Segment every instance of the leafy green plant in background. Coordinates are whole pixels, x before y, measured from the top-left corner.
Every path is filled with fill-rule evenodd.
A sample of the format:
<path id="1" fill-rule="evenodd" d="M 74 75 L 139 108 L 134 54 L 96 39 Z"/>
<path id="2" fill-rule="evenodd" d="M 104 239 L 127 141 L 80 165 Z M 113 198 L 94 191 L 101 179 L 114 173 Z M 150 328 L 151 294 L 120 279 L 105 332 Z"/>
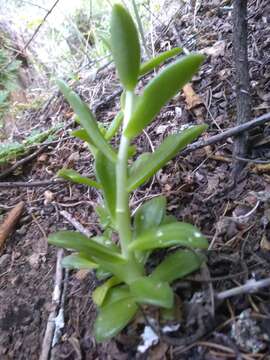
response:
<path id="1" fill-rule="evenodd" d="M 5 112 L 8 108 L 9 104 L 9 96 L 11 92 L 16 88 L 17 84 L 16 85 L 18 70 L 20 65 L 20 61 L 14 61 L 10 62 L 10 58 L 5 50 L 0 49 L 0 127 L 1 125 L 1 121 Z"/>
<path id="2" fill-rule="evenodd" d="M 46 141 L 51 141 L 55 138 L 55 134 L 58 130 L 62 128 L 61 124 L 56 125 L 58 126 L 53 127 L 48 130 L 42 132 L 35 130 L 20 143 L 16 141 L 12 142 L 7 142 L 0 145 L 0 167 L 7 164 L 15 159 L 17 159 L 29 153 L 30 148 Z"/>
<path id="3" fill-rule="evenodd" d="M 77 183 L 93 186 L 102 191 L 104 203 L 96 208 L 103 231 L 102 235 L 88 238 L 80 233 L 71 231 L 60 231 L 49 236 L 49 242 L 57 246 L 75 250 L 75 253 L 64 258 L 63 265 L 67 267 L 95 269 L 97 277 L 105 282 L 93 292 L 93 298 L 98 308 L 98 313 L 94 328 L 96 339 L 102 341 L 117 335 L 134 317 L 141 304 L 147 304 L 174 311 L 174 294 L 170 285 L 174 281 L 199 268 L 204 257 L 193 249 L 206 249 L 208 245 L 206 238 L 191 224 L 177 221 L 174 217 L 166 215 L 166 200 L 164 196 L 159 196 L 147 201 L 131 216 L 129 204 L 129 196 L 132 191 L 150 179 L 152 175 L 160 169 L 188 144 L 194 140 L 207 128 L 203 125 L 193 126 L 177 134 L 169 135 L 154 153 L 140 155 L 130 166 L 130 159 L 135 155 L 131 143 L 155 117 L 163 107 L 197 71 L 204 58 L 197 54 L 191 54 L 167 66 L 153 79 L 149 81 L 141 95 L 135 95 L 135 90 L 140 74 L 151 70 L 169 57 L 179 53 L 178 49 L 150 61 L 146 64 L 142 64 L 137 30 L 130 15 L 123 6 L 115 4 L 112 11 L 110 43 L 113 57 L 120 80 L 125 90 L 121 100 L 121 110 L 107 130 L 100 126 L 89 108 L 63 81 L 57 81 L 60 89 L 71 106 L 77 114 L 81 129 L 74 131 L 74 135 L 87 142 L 95 160 L 95 180 L 83 176 L 70 169 L 62 169 L 58 175 Z M 154 270 L 150 271 L 148 266 L 152 252 L 162 248 L 173 248 Z M 122 123 L 122 132 L 118 150 L 110 142 Z M 119 245 L 112 241 L 117 233 Z"/>

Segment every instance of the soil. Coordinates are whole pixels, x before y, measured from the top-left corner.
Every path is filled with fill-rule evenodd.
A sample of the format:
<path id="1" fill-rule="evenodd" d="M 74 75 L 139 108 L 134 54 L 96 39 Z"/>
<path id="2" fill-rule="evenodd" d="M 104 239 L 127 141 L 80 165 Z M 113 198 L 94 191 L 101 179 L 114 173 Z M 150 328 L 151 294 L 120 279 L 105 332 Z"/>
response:
<path id="1" fill-rule="evenodd" d="M 141 314 L 119 337 L 104 344 L 96 344 L 91 328 L 95 317 L 95 307 L 91 299 L 91 293 L 97 282 L 92 272 L 78 271 L 65 272 L 62 284 L 64 289 L 61 306 L 64 311 L 64 325 L 57 343 L 51 351 L 50 359 L 197 359 L 270 359 L 270 288 L 261 289 L 250 295 L 240 294 L 223 301 L 213 301 L 213 294 L 244 284 L 249 279 L 259 280 L 270 276 L 269 195 L 270 185 L 269 166 L 248 162 L 236 185 L 231 182 L 233 163 L 232 154 L 233 138 L 221 143 L 192 153 L 184 158 L 180 155 L 131 197 L 133 210 L 143 201 L 157 194 L 165 194 L 168 199 L 168 212 L 179 219 L 195 224 L 208 238 L 211 245 L 206 266 L 200 272 L 178 282 L 175 287 L 179 303 L 179 330 L 169 334 L 144 354 L 137 351 L 146 322 Z M 94 209 L 99 200 L 99 193 L 82 185 L 52 183 L 44 187 L 14 187 L 0 190 L 0 217 L 22 200 L 27 204 L 15 232 L 9 237 L 0 255 L 0 360 L 34 360 L 40 357 L 47 321 L 53 307 L 52 298 L 55 280 L 57 249 L 47 244 L 47 235 L 61 229 L 75 229 L 60 213 L 63 209 L 94 234 L 100 233 Z M 208 136 L 234 125 L 236 117 L 234 74 L 232 55 L 232 5 L 230 1 L 218 1 L 212 0 L 195 7 L 183 5 L 168 27 L 158 26 L 154 35 L 156 50 L 161 51 L 164 43 L 183 44 L 185 49 L 207 53 L 207 59 L 191 85 L 202 102 L 193 108 L 182 93 L 166 106 L 158 117 L 136 141 L 138 154 L 158 145 L 166 135 L 178 131 L 182 125 L 203 122 L 209 124 Z M 269 34 L 270 14 L 269 1 L 249 1 L 249 48 L 252 112 L 253 118 L 270 110 L 270 51 Z M 69 136 L 66 128 L 60 132 L 58 141 L 49 146 L 36 158 L 2 181 L 34 181 L 50 179 L 63 167 L 73 168 L 84 174 L 92 172 L 92 158 L 83 143 Z M 106 98 L 119 87 L 112 67 L 100 71 L 90 87 L 82 81 L 76 90 L 96 110 L 97 117 L 109 123 L 117 111 L 118 98 L 100 105 L 100 99 Z M 54 94 L 39 111 L 27 112 L 17 125 L 18 130 L 15 136 L 19 140 L 34 127 L 44 129 L 61 122 L 69 123 L 72 113 L 59 94 Z M 248 158 L 270 160 L 269 127 L 266 125 L 250 133 Z M 147 315 L 159 319 L 157 314 L 146 309 Z M 207 281 L 210 275 L 213 281 Z"/>

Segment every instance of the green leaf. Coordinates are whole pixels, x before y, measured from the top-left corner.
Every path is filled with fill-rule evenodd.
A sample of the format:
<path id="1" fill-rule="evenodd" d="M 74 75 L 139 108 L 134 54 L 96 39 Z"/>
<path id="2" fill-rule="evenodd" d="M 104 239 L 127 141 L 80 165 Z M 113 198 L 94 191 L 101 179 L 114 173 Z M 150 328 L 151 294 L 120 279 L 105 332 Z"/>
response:
<path id="1" fill-rule="evenodd" d="M 124 115 L 122 111 L 121 111 L 117 113 L 117 114 L 111 123 L 105 135 L 105 139 L 108 141 L 111 140 L 118 130 L 121 125 L 123 121 Z"/>
<path id="2" fill-rule="evenodd" d="M 73 269 L 94 269 L 98 268 L 98 265 L 95 263 L 91 261 L 86 257 L 85 257 L 81 254 L 71 254 L 71 255 L 64 257 L 61 263 L 64 268 Z"/>
<path id="3" fill-rule="evenodd" d="M 120 285 L 110 288 L 105 299 L 103 303 L 103 306 L 105 306 L 109 304 L 111 304 L 125 298 L 129 298 L 133 297 L 132 294 L 131 294 L 128 286 L 123 284 L 124 285 Z"/>
<path id="4" fill-rule="evenodd" d="M 104 270 L 106 270 L 127 284 L 129 284 L 134 281 L 138 278 L 142 276 L 144 273 L 143 265 L 138 263 L 139 262 L 134 259 L 130 259 L 129 261 L 123 264 L 115 263 L 107 261 L 103 261 L 99 260 L 99 263 Z"/>
<path id="5" fill-rule="evenodd" d="M 94 327 L 94 331 L 97 342 L 101 342 L 109 339 L 113 337 L 119 333 L 132 319 L 135 315 L 138 309 L 138 307 L 134 301 L 132 297 L 128 297 L 112 303 L 108 303 L 107 305 L 100 308 Z"/>
<path id="6" fill-rule="evenodd" d="M 124 6 L 115 3 L 112 10 L 111 25 L 111 48 L 113 57 L 120 80 L 124 87 L 128 90 L 133 90 L 137 83 L 140 65 L 140 47 L 137 30 L 131 16 Z"/>
<path id="7" fill-rule="evenodd" d="M 112 161 L 116 161 L 116 154 L 107 142 L 100 131 L 96 120 L 90 109 L 88 107 L 80 98 L 77 94 L 70 89 L 63 81 L 58 80 L 57 83 L 61 91 L 70 105 L 78 116 L 80 123 L 86 131 L 92 142 L 106 157 Z"/>
<path id="8" fill-rule="evenodd" d="M 134 156 L 136 154 L 137 150 L 136 145 L 130 145 L 128 149 L 128 156 L 129 158 Z"/>
<path id="9" fill-rule="evenodd" d="M 93 239 L 98 243 L 103 245 L 110 249 L 114 252 L 120 252 L 119 246 L 118 246 L 109 238 L 105 236 L 104 231 L 103 234 L 99 236 L 95 236 Z"/>
<path id="10" fill-rule="evenodd" d="M 85 130 L 81 128 L 81 129 L 76 130 L 72 132 L 71 133 L 72 136 L 74 136 L 87 143 L 89 149 L 95 158 L 97 151 L 99 150 L 93 144 L 90 138 Z"/>
<path id="11" fill-rule="evenodd" d="M 113 223 L 115 219 L 116 199 L 116 178 L 115 165 L 109 159 L 105 157 L 103 153 L 99 152 L 96 155 L 95 168 L 96 176 L 98 180 L 102 186 L 105 203 L 110 213 Z"/>
<path id="12" fill-rule="evenodd" d="M 141 277 L 129 285 L 130 291 L 134 297 L 137 302 L 167 308 L 172 308 L 174 300 L 174 296 L 173 292 L 168 283 L 158 280 L 147 277 Z"/>
<path id="13" fill-rule="evenodd" d="M 192 77 L 197 71 L 204 59 L 204 56 L 199 54 L 190 54 L 168 66 L 163 70 L 151 81 L 147 85 L 136 106 L 128 124 L 124 132 L 125 136 L 131 139 L 140 134 L 141 131 L 151 122 L 161 109 Z"/>
<path id="14" fill-rule="evenodd" d="M 100 281 L 106 280 L 107 279 L 112 276 L 112 273 L 105 269 L 100 266 L 97 270 L 96 268 L 96 278 Z"/>
<path id="15" fill-rule="evenodd" d="M 182 222 L 176 222 L 178 223 L 173 223 L 162 225 L 154 229 L 147 231 L 141 235 L 136 239 L 129 245 L 130 250 L 148 250 L 161 248 L 165 248 L 173 246 L 183 246 L 195 248 L 199 248 L 206 249 L 208 246 L 208 242 L 206 238 L 199 232 L 197 228 L 190 224 Z"/>
<path id="16" fill-rule="evenodd" d="M 69 169 L 62 169 L 58 171 L 57 176 L 78 184 L 82 184 L 86 185 L 90 187 L 94 187 L 98 189 L 101 189 L 101 185 L 95 181 L 90 179 L 87 177 L 82 176 L 77 172 L 75 170 Z"/>
<path id="17" fill-rule="evenodd" d="M 134 216 L 134 224 L 136 236 L 138 236 L 147 230 L 160 225 L 165 215 L 166 209 L 166 198 L 163 196 L 157 196 L 146 202 L 137 210 Z"/>
<path id="18" fill-rule="evenodd" d="M 134 216 L 134 230 L 135 237 L 139 236 L 139 235 L 148 230 L 161 224 L 165 215 L 166 209 L 166 198 L 163 196 L 158 196 L 144 203 L 136 212 Z M 139 262 L 145 264 L 151 252 L 147 251 L 141 252 L 137 251 L 135 255 Z"/>
<path id="19" fill-rule="evenodd" d="M 104 301 L 109 290 L 113 287 L 121 283 L 122 281 L 117 278 L 113 276 L 100 286 L 99 286 L 94 290 L 92 294 L 92 298 L 95 304 L 100 307 L 103 305 Z"/>
<path id="20" fill-rule="evenodd" d="M 172 215 L 166 215 L 163 220 L 162 223 L 163 224 L 165 224 L 174 223 L 178 221 L 176 217 Z"/>
<path id="21" fill-rule="evenodd" d="M 170 283 L 177 279 L 183 278 L 185 276 L 200 268 L 204 258 L 201 254 L 197 254 L 193 251 L 187 250 L 180 250 L 168 255 L 156 268 L 151 274 L 150 277 L 153 279 Z"/>
<path id="22" fill-rule="evenodd" d="M 112 249 L 100 244 L 94 240 L 88 238 L 82 234 L 74 231 L 61 231 L 51 234 L 48 238 L 48 242 L 56 246 L 69 249 L 73 249 L 79 252 L 82 252 L 88 257 L 99 264 L 102 260 L 102 264 L 108 262 L 112 264 L 125 264 L 125 260 L 119 253 L 111 251 Z"/>
<path id="23" fill-rule="evenodd" d="M 170 50 L 163 52 L 155 57 L 146 62 L 143 63 L 140 68 L 140 72 L 139 75 L 142 76 L 151 71 L 163 63 L 170 58 L 175 56 L 182 52 L 182 49 L 178 47 L 177 47 Z"/>
<path id="24" fill-rule="evenodd" d="M 166 138 L 160 146 L 153 153 L 149 154 L 143 154 L 135 161 L 130 170 L 130 174 L 128 180 L 128 191 L 132 191 L 145 182 L 169 161 L 177 155 L 177 153 L 198 137 L 207 127 L 206 125 L 199 125 L 197 126 L 193 126 L 185 130 L 178 134 L 170 135 Z"/>
<path id="25" fill-rule="evenodd" d="M 88 143 L 92 145 L 93 144 L 91 139 L 88 134 L 86 130 L 82 128 L 75 130 L 71 132 L 71 135 L 78 138 L 83 141 Z"/>
<path id="26" fill-rule="evenodd" d="M 109 211 L 104 207 L 102 206 L 96 206 L 95 210 L 99 218 L 99 221 L 103 228 L 104 229 L 111 225 L 111 219 Z"/>

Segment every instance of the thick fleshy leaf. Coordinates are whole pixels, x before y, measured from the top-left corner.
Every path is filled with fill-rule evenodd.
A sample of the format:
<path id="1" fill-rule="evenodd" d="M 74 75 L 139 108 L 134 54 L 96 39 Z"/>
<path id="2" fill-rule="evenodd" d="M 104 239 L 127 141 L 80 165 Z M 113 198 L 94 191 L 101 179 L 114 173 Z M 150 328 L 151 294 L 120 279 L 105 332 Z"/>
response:
<path id="1" fill-rule="evenodd" d="M 104 156 L 104 154 L 99 151 L 96 155 L 95 168 L 96 176 L 98 180 L 102 186 L 105 203 L 111 216 L 113 222 L 115 218 L 116 198 L 116 181 L 115 164 L 110 161 L 109 159 Z"/>
<path id="2" fill-rule="evenodd" d="M 134 216 L 134 233 L 135 237 L 139 236 L 139 235 L 148 230 L 161 224 L 165 215 L 166 211 L 166 198 L 163 196 L 158 196 L 144 203 L 136 212 Z M 150 251 L 136 251 L 135 255 L 139 262 L 145 264 L 148 258 L 151 253 Z"/>
<path id="3" fill-rule="evenodd" d="M 96 269 L 96 277 L 99 281 L 103 281 L 111 277 L 112 275 L 112 273 L 105 269 L 100 266 L 98 267 L 100 268 Z"/>
<path id="4" fill-rule="evenodd" d="M 112 161 L 116 161 L 116 154 L 107 142 L 101 132 L 99 128 L 96 120 L 94 116 L 88 106 L 81 100 L 79 96 L 66 85 L 65 82 L 58 80 L 57 83 L 61 91 L 70 105 L 78 116 L 80 123 L 86 131 L 92 142 L 106 157 Z"/>
<path id="5" fill-rule="evenodd" d="M 167 308 L 171 308 L 173 305 L 174 294 L 168 283 L 158 280 L 147 277 L 143 277 L 138 279 L 129 285 L 130 291 L 133 296 L 138 303 L 147 304 Z"/>
<path id="6" fill-rule="evenodd" d="M 71 135 L 78 138 L 83 141 L 88 143 L 92 145 L 93 144 L 91 139 L 85 129 L 81 128 L 76 130 L 75 130 L 71 132 Z"/>
<path id="7" fill-rule="evenodd" d="M 118 130 L 121 125 L 123 121 L 124 115 L 122 111 L 121 111 L 117 113 L 117 114 L 112 121 L 105 135 L 105 139 L 108 141 L 111 140 Z"/>
<path id="8" fill-rule="evenodd" d="M 80 175 L 79 173 L 72 169 L 62 169 L 58 171 L 57 176 L 78 184 L 82 184 L 99 189 L 101 188 L 101 185 L 95 181 L 90 179 L 90 178 Z"/>
<path id="9" fill-rule="evenodd" d="M 133 259 L 132 260 L 130 259 L 129 261 L 123 264 L 120 264 L 107 261 L 103 261 L 99 260 L 99 263 L 104 270 L 106 270 L 127 284 L 129 284 L 144 275 L 144 270 L 143 265 L 139 263 Z"/>
<path id="10" fill-rule="evenodd" d="M 182 52 L 182 49 L 178 47 L 172 49 L 161 53 L 146 62 L 143 63 L 140 68 L 140 72 L 139 75 L 142 76 L 151 71 L 163 63 L 170 58 L 175 56 Z"/>
<path id="11" fill-rule="evenodd" d="M 131 16 L 124 6 L 116 3 L 113 7 L 111 21 L 111 48 L 113 57 L 120 80 L 124 87 L 128 90 L 133 90 L 137 83 L 140 65 L 140 47 L 137 30 Z"/>
<path id="12" fill-rule="evenodd" d="M 127 298 L 108 304 L 100 308 L 99 312 L 94 325 L 94 330 L 96 341 L 101 342 L 107 340 L 118 334 L 133 318 L 138 310 L 138 307 L 132 297 Z"/>
<path id="13" fill-rule="evenodd" d="M 165 215 L 166 209 L 166 198 L 163 196 L 159 196 L 153 198 L 142 205 L 136 212 L 134 216 L 134 225 L 136 236 L 138 236 L 144 232 L 156 226 L 160 225 Z"/>
<path id="14" fill-rule="evenodd" d="M 185 130 L 178 134 L 170 135 L 166 138 L 163 142 L 153 153 L 149 154 L 144 154 L 135 161 L 131 168 L 129 173 L 128 186 L 128 191 L 132 191 L 145 182 L 167 163 L 169 161 L 175 157 L 179 151 L 180 151 L 197 138 L 207 127 L 206 125 L 196 125 L 198 126 L 193 126 Z"/>
<path id="15" fill-rule="evenodd" d="M 109 304 L 111 304 L 125 298 L 129 298 L 133 297 L 132 294 L 131 294 L 128 286 L 123 284 L 124 285 L 120 285 L 110 288 L 105 299 L 104 298 L 103 306 L 105 306 Z"/>
<path id="16" fill-rule="evenodd" d="M 113 276 L 104 283 L 96 288 L 93 292 L 92 295 L 93 300 L 96 305 L 100 307 L 102 306 L 106 296 L 109 290 L 113 287 L 121 283 L 122 281 L 117 278 Z"/>
<path id="17" fill-rule="evenodd" d="M 163 224 L 165 224 L 174 223 L 178 221 L 176 217 L 172 215 L 166 215 L 163 220 L 162 223 Z"/>
<path id="18" fill-rule="evenodd" d="M 105 236 L 104 231 L 103 234 L 99 236 L 95 236 L 93 239 L 98 243 L 103 245 L 110 249 L 114 252 L 120 252 L 120 248 L 109 238 Z"/>
<path id="19" fill-rule="evenodd" d="M 51 234 L 48 238 L 48 242 L 56 246 L 69 249 L 73 249 L 84 253 L 91 258 L 99 264 L 100 261 L 105 262 L 109 262 L 112 264 L 125 264 L 126 261 L 124 259 L 119 253 L 112 251 L 112 249 L 100 244 L 94 240 L 88 238 L 82 234 L 74 231 L 61 231 Z"/>
<path id="20" fill-rule="evenodd" d="M 94 156 L 95 157 L 98 150 L 93 144 L 85 129 L 79 128 L 81 129 L 73 130 L 75 131 L 71 132 L 71 135 L 76 137 L 85 142 L 88 144 L 88 147 L 91 152 Z"/>
<path id="21" fill-rule="evenodd" d="M 197 71 L 204 59 L 204 56 L 199 54 L 190 54 L 168 66 L 163 70 L 152 80 L 147 85 L 136 106 L 129 122 L 124 132 L 124 135 L 131 139 L 140 134 L 143 129 L 152 121 L 162 108 L 192 77 Z"/>
<path id="22" fill-rule="evenodd" d="M 165 248 L 173 246 L 183 246 L 187 247 L 207 249 L 208 245 L 207 239 L 201 234 L 197 228 L 192 225 L 188 223 L 181 222 L 173 223 L 162 225 L 154 229 L 147 231 L 142 234 L 129 245 L 130 250 L 148 250 L 161 248 Z"/>
<path id="23" fill-rule="evenodd" d="M 168 255 L 156 268 L 151 274 L 150 277 L 153 279 L 170 283 L 177 279 L 179 279 L 183 277 L 200 268 L 204 258 L 201 254 L 197 254 L 193 251 L 187 250 L 180 250 Z"/>
<path id="24" fill-rule="evenodd" d="M 70 269 L 95 269 L 99 267 L 97 266 L 99 265 L 80 254 L 72 254 L 63 258 L 62 262 L 61 263 L 63 267 Z"/>

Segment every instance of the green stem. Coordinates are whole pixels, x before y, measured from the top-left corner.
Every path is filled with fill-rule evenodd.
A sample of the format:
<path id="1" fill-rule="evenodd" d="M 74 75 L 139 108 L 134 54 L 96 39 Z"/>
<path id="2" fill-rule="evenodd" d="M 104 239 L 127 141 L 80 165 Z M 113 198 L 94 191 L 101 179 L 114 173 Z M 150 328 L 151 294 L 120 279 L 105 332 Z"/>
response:
<path id="1" fill-rule="evenodd" d="M 129 197 L 127 187 L 127 171 L 128 157 L 129 139 L 122 134 L 120 144 L 117 161 L 116 170 L 117 194 L 116 214 L 117 224 L 120 240 L 122 251 L 124 256 L 128 258 L 130 257 L 128 246 L 132 239 L 131 226 L 130 212 L 129 207 Z M 134 95 L 132 91 L 126 91 L 125 108 L 124 114 L 123 131 L 128 123 L 132 113 L 133 103 L 133 99 Z"/>
<path id="2" fill-rule="evenodd" d="M 117 196 L 116 203 L 116 215 L 117 227 L 119 235 L 122 253 L 127 259 L 129 264 L 128 268 L 130 281 L 134 281 L 139 277 L 144 275 L 144 270 L 143 265 L 138 262 L 134 256 L 134 252 L 129 250 L 128 246 L 132 240 L 131 219 L 129 205 L 129 194 L 127 188 L 128 166 L 128 151 L 130 142 L 129 139 L 122 134 L 118 154 L 116 169 Z M 123 131 L 124 131 L 129 121 L 132 114 L 134 103 L 134 95 L 133 91 L 126 91 L 125 106 L 123 125 Z"/>

